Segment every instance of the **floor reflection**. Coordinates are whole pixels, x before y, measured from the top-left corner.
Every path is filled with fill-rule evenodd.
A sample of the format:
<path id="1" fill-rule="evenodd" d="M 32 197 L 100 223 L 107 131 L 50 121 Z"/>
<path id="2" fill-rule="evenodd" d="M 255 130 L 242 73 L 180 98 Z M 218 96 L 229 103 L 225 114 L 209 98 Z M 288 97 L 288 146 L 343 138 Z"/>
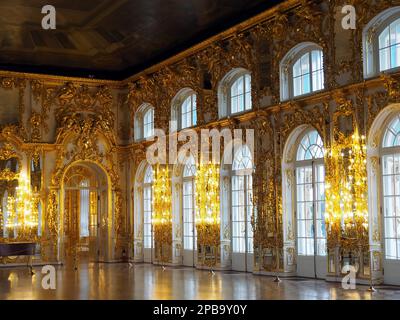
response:
<path id="1" fill-rule="evenodd" d="M 27 268 L 0 268 L 0 299 L 173 299 L 229 299 L 238 300 L 247 299 L 251 300 L 260 299 L 322 300 L 339 299 L 400 299 L 400 288 L 386 289 L 373 294 L 367 292 L 367 286 L 358 286 L 356 290 L 343 290 L 341 284 L 309 279 L 285 279 L 279 284 L 273 282 L 273 278 L 269 277 L 235 272 L 217 272 L 213 275 L 206 271 L 189 268 L 166 268 L 164 272 L 161 267 L 145 264 L 101 264 L 80 262 L 78 270 L 74 270 L 72 265 L 60 266 L 56 268 L 57 272 L 56 290 L 44 290 L 41 285 L 43 277 L 40 267 L 34 268 L 35 274 L 32 278 Z"/>

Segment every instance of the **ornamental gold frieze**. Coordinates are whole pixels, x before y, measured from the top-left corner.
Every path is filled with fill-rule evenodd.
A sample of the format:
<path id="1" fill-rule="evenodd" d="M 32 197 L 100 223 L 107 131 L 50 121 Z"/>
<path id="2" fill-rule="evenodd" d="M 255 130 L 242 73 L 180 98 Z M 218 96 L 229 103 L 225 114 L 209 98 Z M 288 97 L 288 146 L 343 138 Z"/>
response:
<path id="1" fill-rule="evenodd" d="M 376 117 L 382 109 L 388 106 L 389 102 L 388 95 L 386 91 L 379 91 L 372 94 L 370 94 L 366 95 L 367 111 L 367 123 L 366 132 L 370 132 L 369 131 Z M 372 144 L 376 146 L 378 145 L 378 141 L 373 141 Z"/>
<path id="2" fill-rule="evenodd" d="M 342 1 L 337 1 L 339 5 L 344 6 L 342 5 L 350 4 L 357 8 L 357 27 L 355 30 L 351 30 L 351 36 L 349 42 L 349 47 L 351 51 L 351 58 L 347 61 L 342 63 L 347 69 L 351 69 L 351 82 L 354 83 L 359 82 L 363 80 L 363 65 L 362 54 L 361 54 L 363 46 L 362 41 L 363 35 L 363 31 L 368 22 L 381 12 L 390 7 L 400 5 L 400 1 L 396 0 L 353 0 L 349 3 Z M 376 27 L 372 26 L 368 35 L 368 39 L 371 40 L 377 29 Z"/>
<path id="3" fill-rule="evenodd" d="M 295 16 L 298 18 L 293 24 L 297 26 L 301 25 L 301 28 L 297 28 L 296 31 L 299 34 L 303 33 L 300 37 L 310 37 L 310 39 L 319 40 L 322 38 L 321 35 L 323 31 L 328 29 L 326 28 L 322 28 L 323 19 L 327 17 L 326 12 L 323 12 L 320 5 L 315 2 L 317 1 L 302 0 L 299 8 L 294 11 Z"/>
<path id="4" fill-rule="evenodd" d="M 51 190 L 47 199 L 47 209 L 46 218 L 47 226 L 49 231 L 49 235 L 54 239 L 57 239 L 59 231 L 58 228 L 58 203 L 57 192 L 53 190 Z"/>
<path id="5" fill-rule="evenodd" d="M 105 136 L 112 145 L 116 145 L 116 138 L 113 129 L 113 125 L 107 118 L 103 118 L 101 114 L 90 114 L 72 113 L 74 114 L 69 114 L 62 117 L 59 122 L 59 126 L 56 133 L 56 144 L 62 144 L 66 137 L 73 133 L 80 136 L 77 142 L 81 142 L 87 139 L 93 142 L 93 138 L 88 135 L 94 135 L 101 134 Z M 82 147 L 89 148 L 83 144 Z"/>
<path id="6" fill-rule="evenodd" d="M 17 78 L 9 78 L 4 77 L 0 78 L 0 88 L 7 90 L 15 89 L 19 89 L 19 105 L 18 103 L 19 119 L 20 123 L 22 122 L 25 109 L 24 98 L 26 85 L 26 81 L 25 79 Z"/>
<path id="7" fill-rule="evenodd" d="M 106 172 L 109 175 L 113 188 L 118 187 L 119 183 L 118 165 L 114 161 L 112 149 L 105 153 L 99 149 L 98 141 L 99 137 L 96 130 L 95 132 L 92 126 L 93 131 L 90 130 L 91 127 L 82 128 L 81 134 L 77 136 L 74 142 L 74 148 L 70 151 L 66 150 L 61 144 L 57 149 L 57 155 L 55 167 L 52 175 L 51 182 L 53 187 L 59 187 L 61 182 L 62 175 L 69 165 L 77 161 L 91 161 L 101 166 Z"/>
<path id="8" fill-rule="evenodd" d="M 34 142 L 39 142 L 42 138 L 42 134 L 41 130 L 43 122 L 43 118 L 42 117 L 39 113 L 34 112 L 33 111 L 29 120 L 30 126 L 31 141 Z"/>
<path id="9" fill-rule="evenodd" d="M 31 80 L 32 95 L 34 102 L 40 105 L 41 109 L 39 113 L 34 113 L 34 118 L 31 117 L 31 124 L 34 128 L 40 125 L 46 134 L 49 128 L 47 121 L 52 108 L 54 108 L 57 122 L 59 128 L 65 125 L 66 119 L 71 115 L 78 113 L 96 113 L 102 126 L 113 130 L 115 118 L 113 110 L 113 97 L 109 88 L 104 85 L 94 88 L 85 84 L 79 85 L 72 82 L 68 82 L 60 86 L 44 84 L 44 81 L 38 80 Z M 35 138 L 42 134 L 37 132 Z"/>
<path id="10" fill-rule="evenodd" d="M 115 190 L 115 207 L 114 218 L 115 220 L 114 229 L 117 239 L 122 238 L 125 234 L 126 229 L 125 231 L 124 225 L 125 221 L 123 211 L 123 203 L 124 199 L 123 198 L 122 192 L 120 189 L 116 189 L 118 190 Z"/>
<path id="11" fill-rule="evenodd" d="M 107 86 L 102 86 L 95 91 L 89 90 L 89 86 L 85 85 L 77 86 L 70 82 L 59 89 L 54 100 L 58 103 L 58 107 L 56 110 L 56 117 L 58 121 L 66 114 L 72 114 L 78 112 L 92 112 L 98 114 L 100 114 L 103 120 L 108 122 L 110 127 L 113 127 L 115 118 L 114 113 L 112 109 L 113 105 L 113 97 L 110 90 Z"/>
<path id="12" fill-rule="evenodd" d="M 323 138 L 325 137 L 325 126 L 326 114 L 323 109 L 323 106 L 315 106 L 310 109 L 301 108 L 299 104 L 292 103 L 291 112 L 282 115 L 281 126 L 281 146 L 284 146 L 288 138 L 290 133 L 297 127 L 301 125 L 308 124 L 316 129 Z"/>

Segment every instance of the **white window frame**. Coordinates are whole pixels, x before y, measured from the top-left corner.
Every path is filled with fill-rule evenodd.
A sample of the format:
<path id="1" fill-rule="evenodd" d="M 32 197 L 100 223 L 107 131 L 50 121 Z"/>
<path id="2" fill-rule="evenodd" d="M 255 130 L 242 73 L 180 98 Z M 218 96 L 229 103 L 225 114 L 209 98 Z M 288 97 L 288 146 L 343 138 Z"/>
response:
<path id="1" fill-rule="evenodd" d="M 253 232 L 251 224 L 251 218 L 253 214 L 254 205 L 255 204 L 251 203 L 253 194 L 253 184 L 252 186 L 253 179 L 252 175 L 253 171 L 253 159 L 250 159 L 252 168 L 248 167 L 240 169 L 234 169 L 234 165 L 237 158 L 239 152 L 243 152 L 243 148 L 249 148 L 245 145 L 238 149 L 232 163 L 231 178 L 231 210 L 232 246 L 232 253 L 243 253 L 250 254 L 254 252 Z M 245 213 L 245 221 L 235 220 L 234 213 L 234 207 L 244 207 Z M 234 205 L 234 199 L 233 194 L 235 191 L 244 195 L 244 204 Z M 235 235 L 235 223 L 245 228 L 244 237 L 239 236 Z M 243 189 L 234 190 L 233 188 L 235 184 L 234 179 L 239 181 L 243 176 Z M 235 245 L 235 239 L 244 239 L 244 251 Z M 251 151 L 250 156 L 251 158 Z"/>
<path id="2" fill-rule="evenodd" d="M 250 71 L 243 68 L 236 68 L 228 72 L 219 83 L 218 88 L 218 115 L 220 119 L 228 117 L 233 116 L 239 115 L 250 111 L 253 109 L 252 84 L 252 75 Z M 248 91 L 250 94 L 250 106 L 247 110 L 245 107 L 247 102 L 244 99 L 244 110 L 239 112 L 233 113 L 231 111 L 231 89 L 233 85 L 240 77 L 243 77 L 247 75 L 250 77 L 250 91 Z M 244 88 L 244 93 L 246 93 L 245 87 Z M 243 85 L 245 86 L 245 80 Z"/>
<path id="3" fill-rule="evenodd" d="M 321 213 L 322 219 L 318 219 L 316 214 L 319 201 L 325 203 L 325 169 L 324 158 L 313 158 L 309 160 L 298 160 L 297 156 L 301 146 L 299 145 L 296 152 L 295 171 L 295 203 L 296 205 L 295 209 L 296 223 L 296 240 L 297 254 L 300 256 L 327 256 L 327 249 L 326 228 L 324 218 L 324 213 Z M 311 183 L 313 191 L 313 196 L 312 205 L 313 215 L 312 219 L 307 219 L 306 217 L 300 219 L 299 214 L 298 205 L 301 204 L 305 205 L 308 201 L 299 201 L 298 192 L 299 186 L 304 186 Z M 305 221 L 305 230 L 306 230 L 306 223 L 311 220 L 313 224 L 312 237 L 308 237 L 306 231 L 303 236 L 299 236 L 299 221 Z M 299 184 L 298 177 L 298 171 L 302 169 L 306 170 L 311 168 L 312 172 L 312 183 L 303 181 Z M 299 250 L 299 238 L 305 239 L 306 247 L 307 249 L 307 239 L 312 239 L 313 243 L 313 253 L 308 253 L 306 248 L 305 254 Z M 325 231 L 325 237 L 318 237 L 316 230 L 317 230 L 318 220 L 324 225 Z M 318 200 L 318 190 L 317 185 L 323 183 L 324 185 L 324 200 L 322 201 Z M 317 181 L 316 177 L 317 175 L 317 168 L 322 166 L 324 173 L 324 181 Z M 324 240 L 325 242 L 324 252 L 321 255 L 318 246 L 319 240 Z M 299 141 L 301 143 L 305 137 L 316 130 L 309 130 L 302 135 Z M 306 210 L 304 210 L 304 215 L 306 215 Z M 324 150 L 322 144 L 322 151 Z"/>
<path id="4" fill-rule="evenodd" d="M 152 219 L 153 219 L 153 208 L 152 204 L 153 196 L 153 186 L 154 172 L 151 173 L 151 181 L 145 179 L 148 174 L 148 170 L 153 170 L 149 164 L 144 171 L 143 182 L 142 204 L 143 212 L 143 248 L 148 249 L 154 249 L 154 239 Z M 145 201 L 149 201 L 150 205 L 150 211 L 145 209 Z M 151 194 L 149 199 L 144 198 L 147 190 Z M 146 222 L 146 214 L 150 213 L 150 222 Z M 150 234 L 147 234 L 146 229 L 146 225 L 150 225 Z M 150 238 L 150 240 L 146 241 L 147 238 Z"/>
<path id="5" fill-rule="evenodd" d="M 195 181 L 196 169 L 193 156 L 185 164 L 183 169 L 182 178 L 182 223 L 183 227 L 182 230 L 182 234 L 183 244 L 184 250 L 191 250 L 195 251 L 197 247 L 197 235 L 195 221 L 195 211 L 196 207 L 195 190 Z M 191 222 L 185 222 L 187 221 L 185 212 L 188 208 L 185 207 L 185 197 L 187 196 L 185 193 L 185 185 L 190 183 L 192 192 L 191 197 L 191 201 L 192 205 L 191 210 Z M 185 225 L 190 223 L 191 231 L 188 236 L 185 232 Z M 186 174 L 187 166 L 195 166 L 194 167 L 194 173 L 193 171 L 193 167 L 190 170 L 190 175 Z M 191 237 L 192 246 L 187 247 L 186 244 L 187 244 L 186 239 Z"/>
<path id="6" fill-rule="evenodd" d="M 186 96 L 180 106 L 179 127 L 180 129 L 184 129 L 193 127 L 197 125 L 197 96 L 194 92 L 188 96 Z M 190 100 L 189 104 L 190 110 L 184 114 L 183 109 L 183 105 L 189 100 Z M 185 126 L 183 125 L 184 119 L 183 119 L 185 114 L 188 115 L 188 116 L 190 120 L 189 125 Z"/>
<path id="7" fill-rule="evenodd" d="M 382 73 L 389 73 L 397 71 L 400 69 L 400 66 L 393 68 L 381 71 L 380 68 L 380 58 L 379 37 L 386 28 L 392 23 L 400 18 L 400 6 L 396 6 L 388 9 L 382 12 L 372 19 L 366 26 L 363 31 L 363 46 L 364 78 L 366 79 L 375 77 Z"/>
<path id="8" fill-rule="evenodd" d="M 311 95 L 320 92 L 324 91 L 326 87 L 325 82 L 326 78 L 325 73 L 325 55 L 323 49 L 315 43 L 306 42 L 298 45 L 290 50 L 282 60 L 280 64 L 280 79 L 281 97 L 281 101 L 286 101 L 292 99 L 296 99 Z M 293 69 L 295 64 L 307 53 L 309 54 L 310 80 L 310 92 L 295 96 L 294 93 L 294 82 Z M 312 51 L 320 51 L 322 55 L 322 69 L 312 70 Z M 322 70 L 322 89 L 313 90 L 313 74 Z"/>
<path id="9" fill-rule="evenodd" d="M 231 115 L 235 115 L 247 112 L 251 110 L 252 110 L 252 89 L 251 85 L 252 81 L 251 76 L 249 73 L 242 73 L 244 74 L 240 74 L 234 78 L 232 80 L 230 83 L 228 93 L 228 114 Z M 236 98 L 243 97 L 243 105 L 240 105 L 241 109 L 235 112 L 232 111 L 232 101 L 236 96 Z M 233 97 L 232 92 L 233 86 L 241 79 L 242 79 L 243 87 L 243 92 L 234 96 Z M 250 88 L 246 88 L 246 78 L 249 78 Z M 250 100 L 249 104 L 251 106 L 246 109 L 246 108 L 248 97 L 248 95 Z"/>
<path id="10" fill-rule="evenodd" d="M 154 133 L 154 120 L 155 110 L 153 106 L 149 104 L 145 103 L 138 110 L 135 115 L 134 128 L 134 140 L 136 141 L 140 141 L 153 137 Z M 145 126 L 151 124 L 152 126 L 152 134 L 150 135 L 145 135 Z M 145 124 L 145 117 L 148 112 L 152 112 L 152 121 L 150 122 Z"/>
<path id="11" fill-rule="evenodd" d="M 393 168 L 392 173 L 388 174 L 385 173 L 385 162 L 388 157 L 393 157 L 394 160 L 397 155 L 398 159 L 398 164 L 400 167 L 400 145 L 391 146 L 389 147 L 385 145 L 386 136 L 391 126 L 395 120 L 400 121 L 400 117 L 398 114 L 390 120 L 385 128 L 380 151 L 382 167 L 381 177 L 382 203 L 382 223 L 384 256 L 385 260 L 400 261 L 400 234 L 397 234 L 400 229 L 399 225 L 400 223 L 400 208 L 399 211 L 399 215 L 397 215 L 397 211 L 393 216 L 386 216 L 386 198 L 392 198 L 395 211 L 397 206 L 396 197 L 399 202 L 400 207 L 400 189 L 396 191 L 396 181 L 392 187 L 393 191 L 390 195 L 385 193 L 385 177 L 391 177 L 398 180 L 398 184 L 400 187 L 400 173 L 398 174 L 394 173 L 395 162 L 393 161 Z M 396 256 L 392 256 L 388 255 L 388 250 L 387 241 L 392 239 L 395 243 Z M 388 227 L 391 226 L 395 229 L 391 230 L 396 234 L 392 237 L 388 237 Z M 394 226 L 390 225 L 387 221 L 394 220 Z M 400 136 L 400 129 L 399 132 L 395 132 L 396 136 Z"/>
<path id="12" fill-rule="evenodd" d="M 154 110 L 153 108 L 149 108 L 144 112 L 143 117 L 143 133 L 142 135 L 145 140 L 154 136 Z M 150 121 L 146 122 L 146 119 L 149 114 L 150 118 Z"/>
<path id="13" fill-rule="evenodd" d="M 198 114 L 197 110 L 198 102 L 198 98 L 197 93 L 193 89 L 189 88 L 183 88 L 178 92 L 172 100 L 171 105 L 171 121 L 170 132 L 176 132 L 176 131 L 194 127 L 198 124 Z M 183 104 L 189 99 L 191 99 L 190 104 L 190 111 L 186 113 L 190 113 L 190 123 L 187 127 L 183 125 Z"/>

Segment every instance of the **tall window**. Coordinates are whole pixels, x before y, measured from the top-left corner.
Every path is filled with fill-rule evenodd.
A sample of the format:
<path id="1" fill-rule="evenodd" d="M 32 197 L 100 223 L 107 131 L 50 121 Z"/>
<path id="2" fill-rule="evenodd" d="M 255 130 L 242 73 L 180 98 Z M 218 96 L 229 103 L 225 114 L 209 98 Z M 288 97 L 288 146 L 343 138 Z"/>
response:
<path id="1" fill-rule="evenodd" d="M 298 255 L 309 256 L 317 255 L 322 256 L 326 256 L 326 233 L 324 217 L 325 211 L 325 182 L 323 142 L 317 131 L 313 130 L 305 134 L 298 148 L 296 161 L 297 209 L 297 235 Z"/>
<path id="2" fill-rule="evenodd" d="M 251 76 L 248 74 L 244 74 L 239 77 L 235 80 L 231 86 L 230 91 L 230 113 L 233 114 L 238 113 L 252 109 L 251 92 Z"/>
<path id="3" fill-rule="evenodd" d="M 380 71 L 383 71 L 399 67 L 400 65 L 400 18 L 391 23 L 383 30 L 379 36 L 379 51 Z"/>
<path id="4" fill-rule="evenodd" d="M 324 88 L 323 56 L 323 52 L 320 50 L 313 50 L 302 55 L 294 64 L 293 67 L 293 91 L 294 97 L 302 95 L 321 90 Z"/>
<path id="5" fill-rule="evenodd" d="M 398 115 L 388 126 L 385 133 L 382 148 L 382 154 L 383 172 L 382 176 L 383 182 L 383 193 L 384 215 L 383 219 L 384 229 L 384 235 L 385 257 L 389 260 L 400 260 L 400 119 Z"/>
<path id="6" fill-rule="evenodd" d="M 184 250 L 193 250 L 197 247 L 196 243 L 195 216 L 195 185 L 196 167 L 194 159 L 192 155 L 187 161 L 184 167 L 183 174 L 183 191 L 182 195 L 183 201 L 183 234 Z"/>
<path id="7" fill-rule="evenodd" d="M 281 98 L 282 101 L 307 94 L 322 90 L 324 89 L 324 60 L 322 48 L 315 43 L 307 42 L 299 44 L 290 50 L 281 61 L 280 66 L 280 76 Z"/>
<path id="8" fill-rule="evenodd" d="M 138 110 L 135 114 L 134 126 L 135 140 L 137 141 L 151 137 L 154 135 L 154 109 L 152 105 L 145 103 Z"/>
<path id="9" fill-rule="evenodd" d="M 381 12 L 366 24 L 363 31 L 363 55 L 364 77 L 367 78 L 378 76 L 380 72 L 386 71 L 400 67 L 400 6 L 393 6 Z"/>
<path id="10" fill-rule="evenodd" d="M 171 126 L 170 128 L 171 132 L 195 126 L 197 125 L 197 94 L 193 89 L 189 88 L 183 88 L 178 92 L 172 100 L 171 105 Z"/>
<path id="11" fill-rule="evenodd" d="M 242 146 L 236 153 L 232 166 L 232 244 L 233 252 L 242 253 L 249 253 L 253 252 L 253 232 L 251 224 L 251 220 L 253 208 L 252 193 L 252 176 L 253 164 L 250 149 L 246 146 Z"/>
<path id="12" fill-rule="evenodd" d="M 152 221 L 152 195 L 153 173 L 152 166 L 148 165 L 146 169 L 144 176 L 143 185 L 143 217 L 144 221 L 143 222 L 144 230 L 143 232 L 144 248 L 150 248 L 154 247 L 152 242 L 153 240 Z"/>
<path id="13" fill-rule="evenodd" d="M 144 115 L 143 124 L 143 137 L 146 138 L 150 137 L 154 135 L 154 110 L 151 108 L 149 108 Z"/>
<path id="14" fill-rule="evenodd" d="M 186 98 L 182 104 L 181 109 L 181 129 L 182 129 L 194 126 L 197 124 L 197 101 L 196 94 L 191 94 L 190 96 Z"/>
<path id="15" fill-rule="evenodd" d="M 89 182 L 88 180 L 84 180 L 81 182 L 80 189 L 80 237 L 88 237 L 89 235 L 89 211 L 90 207 L 89 202 L 89 192 L 90 194 L 89 186 Z"/>
<path id="16" fill-rule="evenodd" d="M 250 71 L 243 68 L 234 68 L 225 75 L 218 84 L 218 110 L 219 118 L 223 118 L 228 116 L 247 111 L 252 109 L 251 84 L 251 75 Z"/>

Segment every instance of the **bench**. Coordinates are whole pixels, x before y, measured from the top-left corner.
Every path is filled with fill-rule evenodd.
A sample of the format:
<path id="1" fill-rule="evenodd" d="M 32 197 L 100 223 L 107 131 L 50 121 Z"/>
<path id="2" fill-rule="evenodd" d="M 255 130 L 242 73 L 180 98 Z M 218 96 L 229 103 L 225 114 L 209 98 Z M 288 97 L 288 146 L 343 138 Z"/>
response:
<path id="1" fill-rule="evenodd" d="M 30 270 L 31 275 L 33 275 L 32 261 L 32 257 L 35 255 L 36 243 L 29 243 L 18 242 L 14 243 L 0 243 L 0 257 L 19 256 L 29 256 L 27 266 Z"/>

